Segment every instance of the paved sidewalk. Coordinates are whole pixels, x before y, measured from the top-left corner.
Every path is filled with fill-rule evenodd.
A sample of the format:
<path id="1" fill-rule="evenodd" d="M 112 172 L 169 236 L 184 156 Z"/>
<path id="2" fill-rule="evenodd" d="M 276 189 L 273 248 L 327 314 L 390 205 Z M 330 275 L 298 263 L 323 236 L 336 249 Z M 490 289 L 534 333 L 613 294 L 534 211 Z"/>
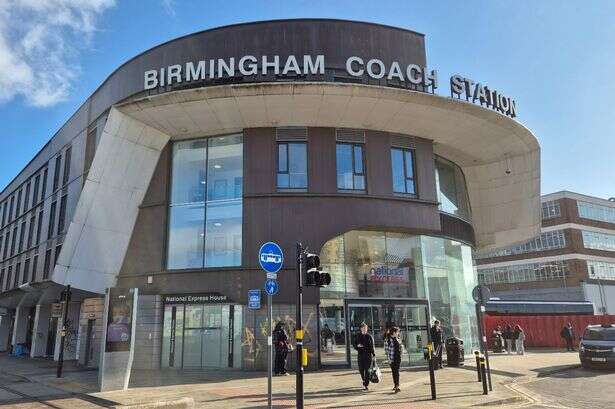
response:
<path id="1" fill-rule="evenodd" d="M 492 406 L 510 408 L 539 403 L 540 399 L 523 386 L 523 382 L 553 371 L 563 370 L 576 364 L 576 354 L 550 351 L 540 351 L 521 356 L 494 355 L 491 360 L 494 386 L 494 391 L 486 397 L 482 393 L 482 384 L 476 381 L 476 372 L 472 369 L 473 360 L 467 361 L 465 368 L 448 368 L 436 372 L 438 400 L 431 400 L 428 372 L 424 367 L 401 370 L 402 392 L 393 395 L 390 371 L 385 367 L 382 382 L 371 387 L 369 392 L 362 392 L 358 371 L 345 369 L 305 373 L 305 406 L 311 408 L 408 408 L 454 408 Z M 127 391 L 97 392 L 97 372 L 79 369 L 69 362 L 63 379 L 55 379 L 55 364 L 49 361 L 17 359 L 0 355 L 0 407 L 37 408 L 35 395 L 29 402 L 22 396 L 19 401 L 15 396 L 2 395 L 2 374 L 14 376 L 29 383 L 21 386 L 23 392 L 45 397 L 47 403 L 57 408 L 104 407 L 116 404 L 125 405 L 173 400 L 185 397 L 193 398 L 198 408 L 261 408 L 267 405 L 267 378 L 262 372 L 216 371 L 135 371 L 131 380 L 131 389 Z M 294 408 L 295 376 L 273 378 L 274 406 L 278 408 Z M 42 391 L 36 394 L 31 391 Z"/>

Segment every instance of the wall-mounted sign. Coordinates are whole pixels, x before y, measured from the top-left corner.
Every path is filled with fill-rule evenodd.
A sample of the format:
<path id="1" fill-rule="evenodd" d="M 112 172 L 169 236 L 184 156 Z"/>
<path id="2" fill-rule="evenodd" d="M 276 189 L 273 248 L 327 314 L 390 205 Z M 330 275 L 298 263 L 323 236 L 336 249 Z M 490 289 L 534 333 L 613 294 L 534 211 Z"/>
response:
<path id="1" fill-rule="evenodd" d="M 502 94 L 498 91 L 471 79 L 463 77 L 459 75 L 453 75 L 450 80 L 451 92 L 451 97 L 455 97 L 459 99 L 463 98 L 467 101 L 484 105 L 492 109 L 508 116 L 512 118 L 516 117 L 516 104 L 515 100 Z"/>
<path id="2" fill-rule="evenodd" d="M 63 311 L 62 310 L 62 304 L 60 303 L 52 303 L 51 306 L 51 318 L 61 318 L 62 316 Z"/>
<path id="3" fill-rule="evenodd" d="M 166 295 L 162 296 L 164 303 L 185 304 L 204 304 L 221 303 L 225 303 L 230 302 L 227 296 L 217 293 L 205 293 L 201 294 L 188 294 Z"/>
<path id="4" fill-rule="evenodd" d="M 148 90 L 169 85 L 227 78 L 244 78 L 259 75 L 273 74 L 277 76 L 286 76 L 290 78 L 303 75 L 320 75 L 324 76 L 326 68 L 325 55 L 303 55 L 298 57 L 292 54 L 283 59 L 278 55 L 269 56 L 265 55 L 257 57 L 252 55 L 237 57 L 199 60 L 195 62 L 191 61 L 184 64 L 177 64 L 145 71 L 144 76 L 144 90 Z M 357 56 L 350 56 L 346 59 L 345 66 L 346 73 L 351 77 L 362 77 L 366 75 L 373 79 L 382 79 L 395 80 L 405 83 L 422 86 L 425 91 L 429 90 L 433 93 L 437 86 L 437 72 L 415 64 L 403 65 L 396 61 L 387 64 L 379 58 L 364 58 Z"/>
<path id="5" fill-rule="evenodd" d="M 407 283 L 409 278 L 409 267 L 398 267 L 381 266 L 377 267 L 374 267 L 369 270 L 368 280 L 371 282 L 388 283 Z"/>

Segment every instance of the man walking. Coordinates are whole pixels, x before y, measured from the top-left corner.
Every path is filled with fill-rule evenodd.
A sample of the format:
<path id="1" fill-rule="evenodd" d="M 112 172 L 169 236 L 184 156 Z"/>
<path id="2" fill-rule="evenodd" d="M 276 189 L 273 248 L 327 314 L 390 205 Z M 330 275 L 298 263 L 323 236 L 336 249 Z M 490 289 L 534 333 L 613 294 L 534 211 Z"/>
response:
<path id="1" fill-rule="evenodd" d="M 570 322 L 565 326 L 563 327 L 560 333 L 561 337 L 565 339 L 567 351 L 574 351 L 574 341 L 575 337 L 574 330 L 571 323 Z"/>
<path id="2" fill-rule="evenodd" d="M 369 374 L 372 363 L 375 356 L 374 339 L 368 332 L 368 325 L 363 321 L 360 325 L 360 332 L 355 339 L 353 345 L 358 354 L 358 365 L 364 390 L 367 391 L 369 384 Z"/>
<path id="3" fill-rule="evenodd" d="M 444 339 L 442 330 L 440 324 L 440 320 L 435 320 L 433 325 L 431 328 L 431 337 L 433 345 L 434 351 L 435 364 L 435 369 L 443 369 L 442 360 Z"/>

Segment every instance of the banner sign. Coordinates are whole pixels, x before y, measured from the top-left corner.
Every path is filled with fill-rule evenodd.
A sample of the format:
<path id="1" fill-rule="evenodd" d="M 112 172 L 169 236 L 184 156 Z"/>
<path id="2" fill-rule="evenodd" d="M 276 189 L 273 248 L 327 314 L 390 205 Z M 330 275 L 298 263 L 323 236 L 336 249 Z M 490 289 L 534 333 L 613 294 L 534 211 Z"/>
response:
<path id="1" fill-rule="evenodd" d="M 409 278 L 409 267 L 398 267 L 381 266 L 377 267 L 372 267 L 369 271 L 368 279 L 370 282 L 389 283 L 407 283 Z"/>

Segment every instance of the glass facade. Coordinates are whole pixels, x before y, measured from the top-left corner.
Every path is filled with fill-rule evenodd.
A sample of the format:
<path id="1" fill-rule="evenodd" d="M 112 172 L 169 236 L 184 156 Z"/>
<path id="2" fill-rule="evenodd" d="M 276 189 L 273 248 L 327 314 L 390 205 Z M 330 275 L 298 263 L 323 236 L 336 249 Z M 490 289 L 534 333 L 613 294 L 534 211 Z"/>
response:
<path id="1" fill-rule="evenodd" d="M 243 148 L 242 135 L 229 135 L 174 143 L 173 149 L 171 194 L 167 265 L 169 269 L 179 269 L 230 266 L 237 266 L 241 265 L 242 239 Z"/>
<path id="2" fill-rule="evenodd" d="M 586 202 L 581 201 L 577 201 L 578 212 L 580 217 L 593 220 L 611 223 L 615 223 L 615 207 L 609 207 Z"/>
<path id="3" fill-rule="evenodd" d="M 325 303 L 335 299 L 352 298 L 381 298 L 388 299 L 413 298 L 428 299 L 431 307 L 432 317 L 441 321 L 448 337 L 454 335 L 464 339 L 467 348 L 477 342 L 476 327 L 471 318 L 474 314 L 474 304 L 471 298 L 471 291 L 477 282 L 472 260 L 470 247 L 452 240 L 426 236 L 417 236 L 400 233 L 368 231 L 350 231 L 329 241 L 323 247 L 320 255 L 322 268 L 332 275 L 332 285 L 321 290 L 321 298 Z"/>
<path id="4" fill-rule="evenodd" d="M 470 221 L 471 215 L 465 179 L 460 167 L 449 161 L 443 158 L 436 156 L 435 163 L 435 170 L 436 188 L 439 204 L 439 209 L 444 212 L 454 215 Z"/>

